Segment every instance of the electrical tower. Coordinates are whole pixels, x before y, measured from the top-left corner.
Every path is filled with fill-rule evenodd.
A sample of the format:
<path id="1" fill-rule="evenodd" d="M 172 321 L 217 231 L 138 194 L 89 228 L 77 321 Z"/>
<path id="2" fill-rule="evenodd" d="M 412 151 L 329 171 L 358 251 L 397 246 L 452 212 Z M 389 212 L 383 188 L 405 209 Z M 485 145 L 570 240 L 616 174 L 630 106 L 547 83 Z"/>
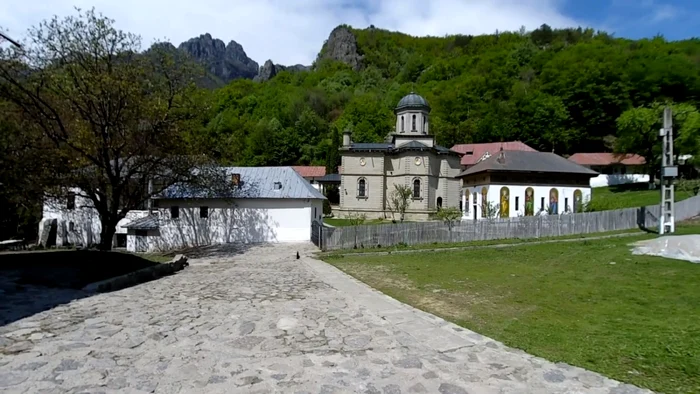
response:
<path id="1" fill-rule="evenodd" d="M 663 117 L 663 128 L 659 131 L 662 138 L 661 188 L 661 213 L 659 221 L 659 234 L 671 233 L 675 232 L 674 213 L 674 179 L 678 174 L 677 168 L 674 164 L 672 117 L 672 111 L 670 107 L 665 107 Z"/>

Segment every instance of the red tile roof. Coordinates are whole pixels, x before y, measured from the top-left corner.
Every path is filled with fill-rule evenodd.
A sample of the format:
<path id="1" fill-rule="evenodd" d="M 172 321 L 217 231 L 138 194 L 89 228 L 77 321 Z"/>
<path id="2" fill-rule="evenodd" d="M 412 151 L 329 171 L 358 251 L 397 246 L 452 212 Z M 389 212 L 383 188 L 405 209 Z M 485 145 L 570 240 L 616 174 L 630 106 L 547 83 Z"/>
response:
<path id="1" fill-rule="evenodd" d="M 309 178 L 322 177 L 326 175 L 326 168 L 323 166 L 292 166 L 292 168 L 304 178 Z"/>
<path id="2" fill-rule="evenodd" d="M 473 144 L 457 144 L 450 149 L 464 155 L 461 160 L 461 165 L 466 166 L 470 166 L 476 164 L 484 155 L 487 151 L 491 155 L 496 155 L 502 147 L 504 151 L 523 151 L 536 152 L 536 150 L 519 141 L 512 141 L 508 142 L 485 143 Z"/>
<path id="3" fill-rule="evenodd" d="M 635 154 L 625 154 L 603 153 L 577 153 L 570 156 L 568 159 L 580 165 L 590 166 L 595 165 L 601 166 L 617 164 L 630 165 L 644 165 L 646 162 L 643 157 Z"/>

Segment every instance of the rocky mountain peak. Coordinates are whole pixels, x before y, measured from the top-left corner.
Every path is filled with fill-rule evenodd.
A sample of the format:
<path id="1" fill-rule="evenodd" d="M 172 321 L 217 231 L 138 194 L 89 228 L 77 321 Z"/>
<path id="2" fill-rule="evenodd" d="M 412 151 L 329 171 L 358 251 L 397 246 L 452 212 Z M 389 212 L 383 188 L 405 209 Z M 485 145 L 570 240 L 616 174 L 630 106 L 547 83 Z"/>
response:
<path id="1" fill-rule="evenodd" d="M 319 56 L 319 60 L 330 59 L 342 62 L 349 65 L 355 70 L 362 68 L 362 56 L 358 53 L 357 40 L 348 26 L 340 25 L 333 30 L 324 45 Z"/>
<path id="2" fill-rule="evenodd" d="M 306 71 L 310 70 L 310 67 L 299 64 L 291 66 L 285 66 L 278 64 L 274 64 L 272 60 L 267 60 L 260 68 L 258 75 L 254 79 L 255 81 L 262 82 L 267 81 L 271 79 L 280 72 L 285 71 L 290 71 L 294 72 L 301 71 Z"/>
<path id="3" fill-rule="evenodd" d="M 179 49 L 187 53 L 202 64 L 207 71 L 225 83 L 235 79 L 243 78 L 250 79 L 254 78 L 258 72 L 258 64 L 247 56 L 241 45 L 234 41 L 230 41 L 227 45 L 221 40 L 212 37 L 208 32 L 180 44 Z"/>

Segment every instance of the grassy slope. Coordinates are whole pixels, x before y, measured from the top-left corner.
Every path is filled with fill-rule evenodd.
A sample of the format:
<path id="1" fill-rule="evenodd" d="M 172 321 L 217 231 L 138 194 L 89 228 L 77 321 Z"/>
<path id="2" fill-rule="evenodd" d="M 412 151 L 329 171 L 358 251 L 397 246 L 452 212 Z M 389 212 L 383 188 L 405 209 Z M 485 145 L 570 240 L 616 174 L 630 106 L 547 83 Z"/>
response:
<path id="1" fill-rule="evenodd" d="M 648 190 L 646 183 L 620 187 L 614 187 L 592 188 L 591 208 L 596 211 L 610 210 L 639 207 L 643 206 L 658 205 L 660 204 L 661 193 L 659 189 L 653 190 Z M 691 197 L 690 193 L 676 189 L 675 196 L 675 201 L 679 201 Z"/>
<path id="2" fill-rule="evenodd" d="M 696 323 L 700 317 L 700 265 L 655 257 L 630 255 L 628 243 L 653 236 L 643 235 L 634 237 L 544 245 L 528 245 L 498 249 L 484 249 L 469 251 L 420 253 L 407 255 L 352 257 L 328 261 L 391 296 L 513 346 L 553 361 L 562 361 L 600 372 L 610 377 L 656 390 L 672 393 L 700 392 L 700 326 Z M 700 225 L 679 227 L 679 232 L 700 233 Z"/>

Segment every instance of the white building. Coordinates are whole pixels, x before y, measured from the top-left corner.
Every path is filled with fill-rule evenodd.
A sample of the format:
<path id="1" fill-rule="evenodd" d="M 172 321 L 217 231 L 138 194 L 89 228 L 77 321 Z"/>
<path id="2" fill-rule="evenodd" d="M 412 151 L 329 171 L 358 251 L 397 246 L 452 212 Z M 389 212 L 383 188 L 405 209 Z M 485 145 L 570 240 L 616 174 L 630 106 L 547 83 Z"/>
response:
<path id="1" fill-rule="evenodd" d="M 185 187 L 174 187 L 167 190 L 161 195 L 152 199 L 152 209 L 132 211 L 118 225 L 114 241 L 115 246 L 125 238 L 127 250 L 134 252 L 148 252 L 172 250 L 189 247 L 236 242 L 252 243 L 267 242 L 291 242 L 310 241 L 313 220 L 322 221 L 324 196 L 290 167 L 231 167 L 225 169 L 236 186 L 232 196 L 217 198 L 203 198 Z M 44 213 L 40 231 L 51 231 L 52 221 L 56 226 L 56 245 L 91 245 L 99 242 L 100 224 L 97 213 L 87 201 L 77 198 L 75 202 L 71 202 L 57 209 L 56 204 L 45 204 Z"/>
<path id="2" fill-rule="evenodd" d="M 590 183 L 591 187 L 603 187 L 631 183 L 644 183 L 649 182 L 649 176 L 645 169 L 646 162 L 643 156 L 632 154 L 593 153 L 577 153 L 570 156 L 568 160 L 595 171 L 599 173 L 598 176 L 591 178 Z"/>
<path id="3" fill-rule="evenodd" d="M 459 174 L 462 181 L 462 192 L 463 220 L 476 220 L 492 217 L 502 218 L 546 214 L 560 214 L 578 212 L 583 208 L 583 204 L 591 198 L 590 178 L 598 174 L 553 153 L 521 151 L 501 151 L 478 163 Z"/>

